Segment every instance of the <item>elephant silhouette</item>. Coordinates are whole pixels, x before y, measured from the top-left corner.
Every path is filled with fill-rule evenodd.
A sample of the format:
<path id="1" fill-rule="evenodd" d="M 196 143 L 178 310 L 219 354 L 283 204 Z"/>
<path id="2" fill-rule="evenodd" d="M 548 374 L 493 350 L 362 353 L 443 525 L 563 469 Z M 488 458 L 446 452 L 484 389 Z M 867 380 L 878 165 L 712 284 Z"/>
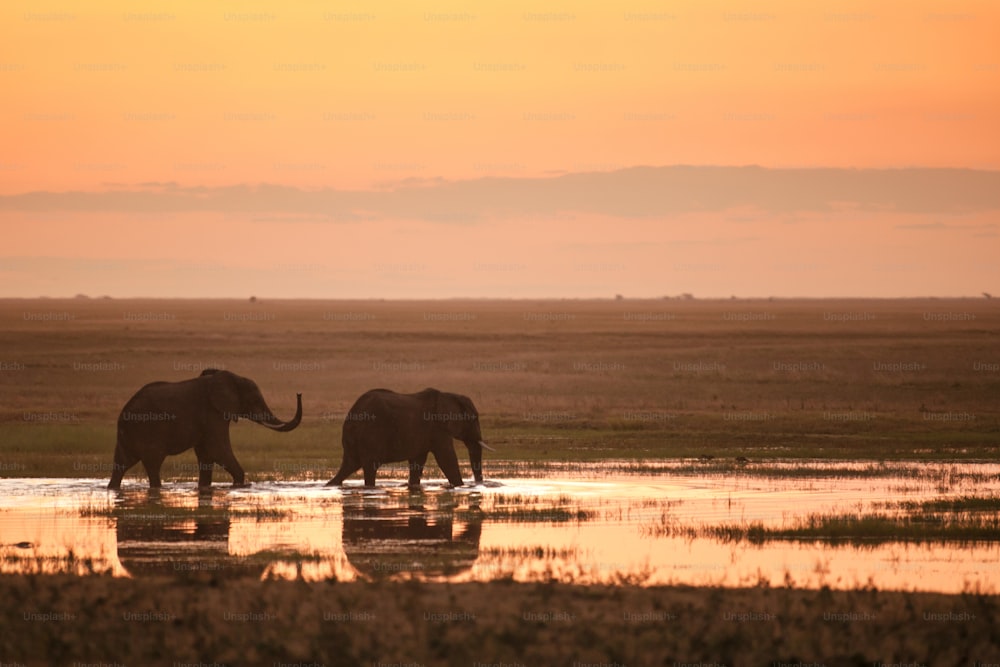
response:
<path id="1" fill-rule="evenodd" d="M 438 494 L 434 497 L 419 490 L 412 490 L 402 497 L 374 497 L 368 494 L 345 494 L 343 516 L 343 547 L 349 563 L 359 574 L 370 580 L 404 574 L 428 579 L 452 577 L 470 570 L 478 557 L 483 517 L 478 498 L 468 497 L 468 503 L 464 505 L 451 494 Z"/>

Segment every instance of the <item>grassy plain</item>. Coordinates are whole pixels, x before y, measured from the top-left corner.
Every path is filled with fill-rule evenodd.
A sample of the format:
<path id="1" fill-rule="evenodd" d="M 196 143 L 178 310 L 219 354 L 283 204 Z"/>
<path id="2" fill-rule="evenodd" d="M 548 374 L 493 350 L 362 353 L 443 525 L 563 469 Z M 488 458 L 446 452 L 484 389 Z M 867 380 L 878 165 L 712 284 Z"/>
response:
<path id="1" fill-rule="evenodd" d="M 731 471 L 743 455 L 758 472 L 775 459 L 869 460 L 880 475 L 897 460 L 995 460 L 1000 452 L 1000 307 L 989 300 L 700 301 L 135 301 L 81 300 L 0 300 L 0 476 L 106 477 L 109 473 L 117 413 L 132 394 L 149 381 L 186 379 L 209 367 L 225 368 L 255 379 L 279 418 L 292 415 L 295 392 L 303 392 L 304 418 L 299 430 L 279 435 L 243 422 L 232 427 L 233 446 L 251 479 L 328 477 L 339 464 L 342 416 L 360 393 L 377 385 L 408 392 L 431 386 L 471 395 L 482 414 L 485 438 L 499 450 L 487 462 L 488 478 L 523 469 L 543 473 L 547 464 L 609 459 L 609 469 L 638 469 L 671 459 L 690 459 L 691 470 Z M 775 589 L 768 583 L 742 589 L 572 585 L 560 583 L 425 584 L 414 582 L 350 583 L 221 579 L 199 572 L 172 580 L 28 575 L 0 577 L 0 626 L 0 663 L 232 664 L 610 664 L 971 664 L 988 662 L 1000 653 L 996 595 Z M 193 480 L 192 452 L 165 463 L 164 478 Z M 956 508 L 928 506 L 926 512 L 990 509 L 992 501 L 963 499 Z"/>
<path id="2" fill-rule="evenodd" d="M 359 394 L 376 386 L 411 392 L 430 386 L 471 395 L 482 414 L 485 438 L 498 449 L 492 460 L 519 461 L 641 460 L 711 455 L 722 461 L 742 455 L 756 462 L 773 458 L 916 459 L 995 459 L 1000 451 L 1000 301 L 983 299 L 824 300 L 287 301 L 40 299 L 0 300 L 0 474 L 8 476 L 105 476 L 109 471 L 117 413 L 132 394 L 148 381 L 188 379 L 207 367 L 225 368 L 254 379 L 280 418 L 293 414 L 295 392 L 303 392 L 304 418 L 300 429 L 285 435 L 241 423 L 232 427 L 233 448 L 252 479 L 326 477 L 339 466 L 342 417 Z M 165 478 L 190 478 L 194 456 L 190 453 L 164 464 Z"/>

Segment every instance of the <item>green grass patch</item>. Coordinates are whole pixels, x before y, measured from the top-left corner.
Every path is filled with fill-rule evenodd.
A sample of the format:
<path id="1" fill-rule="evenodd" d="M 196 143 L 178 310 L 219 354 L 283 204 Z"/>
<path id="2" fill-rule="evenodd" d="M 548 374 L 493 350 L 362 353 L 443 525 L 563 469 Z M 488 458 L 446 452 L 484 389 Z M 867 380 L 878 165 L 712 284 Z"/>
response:
<path id="1" fill-rule="evenodd" d="M 898 515 L 874 512 L 870 513 L 835 515 L 810 515 L 788 526 L 776 527 L 759 522 L 731 523 L 701 527 L 683 527 L 663 517 L 660 522 L 644 529 L 647 535 L 709 537 L 725 542 L 744 542 L 759 544 L 782 540 L 820 542 L 832 545 L 871 546 L 889 542 L 1000 542 L 1000 516 L 933 514 Z"/>
<path id="2" fill-rule="evenodd" d="M 736 461 L 742 456 L 756 465 L 786 459 L 836 460 L 869 460 L 875 462 L 917 460 L 937 461 L 990 460 L 996 458 L 998 446 L 975 434 L 954 434 L 945 446 L 935 434 L 882 434 L 877 441 L 851 438 L 835 439 L 801 432 L 748 434 L 718 430 L 630 431 L 512 427 L 508 430 L 487 430 L 489 442 L 497 451 L 486 453 L 484 464 L 488 476 L 514 462 L 543 465 L 617 460 L 614 465 L 623 468 L 622 460 L 631 461 L 630 472 L 659 471 L 659 461 L 690 460 L 690 473 L 749 471 L 767 476 L 766 468 L 746 467 Z M 72 425 L 28 425 L 4 424 L 0 426 L 0 475 L 12 477 L 110 477 L 115 439 L 115 426 L 90 424 Z M 342 459 L 339 425 L 305 424 L 290 434 L 275 434 L 257 426 L 239 424 L 230 428 L 234 453 L 252 480 L 267 481 L 326 479 L 336 473 Z M 165 459 L 161 472 L 165 481 L 196 480 L 196 458 L 192 450 Z M 146 479 L 141 463 L 131 469 L 125 479 Z M 468 456 L 462 443 L 454 443 L 461 463 L 467 466 Z M 218 466 L 214 475 L 216 482 L 228 482 L 228 475 Z M 710 455 L 711 461 L 699 460 Z"/>
<path id="3" fill-rule="evenodd" d="M 262 521 L 276 521 L 294 516 L 294 510 L 267 505 L 263 500 L 255 502 L 249 506 L 234 507 L 227 505 L 202 505 L 194 506 L 159 504 L 111 504 L 103 505 L 87 504 L 75 510 L 66 510 L 84 517 L 99 518 L 103 517 L 146 522 L 154 521 L 165 522 L 188 520 L 225 520 L 239 518 L 250 518 Z"/>
<path id="4" fill-rule="evenodd" d="M 993 495 L 989 496 L 978 496 L 970 495 L 951 498 L 941 498 L 924 501 L 903 501 L 884 503 L 885 508 L 897 508 L 911 512 L 959 513 L 964 512 L 1000 512 L 1000 496 Z"/>
<path id="5" fill-rule="evenodd" d="M 564 494 L 554 498 L 521 494 L 491 494 L 485 498 L 486 502 L 483 513 L 486 518 L 493 521 L 509 523 L 551 523 L 582 522 L 598 518 L 598 512 L 580 507 L 579 500 Z"/>

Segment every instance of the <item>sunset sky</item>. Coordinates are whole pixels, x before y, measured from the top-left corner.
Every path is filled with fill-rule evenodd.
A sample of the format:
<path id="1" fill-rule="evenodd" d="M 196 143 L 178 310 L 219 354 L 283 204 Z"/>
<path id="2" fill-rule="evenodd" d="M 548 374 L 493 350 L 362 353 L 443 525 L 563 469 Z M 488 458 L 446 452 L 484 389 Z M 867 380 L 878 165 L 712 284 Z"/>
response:
<path id="1" fill-rule="evenodd" d="M 392 3 L 111 1 L 89 3 L 8 0 L 0 5 L 0 227 L 0 296 L 307 297 L 655 297 L 689 292 L 699 296 L 960 296 L 1000 290 L 1000 4 L 993 2 L 707 2 Z"/>

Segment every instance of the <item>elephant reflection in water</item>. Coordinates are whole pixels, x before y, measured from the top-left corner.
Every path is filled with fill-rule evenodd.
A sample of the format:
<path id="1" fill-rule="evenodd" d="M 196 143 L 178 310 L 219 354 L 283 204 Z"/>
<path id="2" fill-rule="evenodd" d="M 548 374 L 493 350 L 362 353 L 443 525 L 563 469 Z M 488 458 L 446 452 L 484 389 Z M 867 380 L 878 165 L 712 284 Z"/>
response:
<path id="1" fill-rule="evenodd" d="M 458 498 L 449 493 L 431 495 L 415 490 L 401 497 L 344 494 L 343 547 L 349 562 L 365 578 L 382 578 L 400 574 L 429 578 L 450 577 L 469 571 L 478 557 L 483 518 L 478 496 L 466 496 L 460 508 Z"/>
<path id="2" fill-rule="evenodd" d="M 156 490 L 151 490 L 145 503 L 129 506 L 116 511 L 117 555 L 123 567 L 133 576 L 148 575 L 182 576 L 186 574 L 205 573 L 224 578 L 251 577 L 260 578 L 269 564 L 264 560 L 232 555 L 228 552 L 231 522 L 225 509 L 213 509 L 211 493 L 200 493 L 198 508 L 170 506 L 163 503 Z"/>

